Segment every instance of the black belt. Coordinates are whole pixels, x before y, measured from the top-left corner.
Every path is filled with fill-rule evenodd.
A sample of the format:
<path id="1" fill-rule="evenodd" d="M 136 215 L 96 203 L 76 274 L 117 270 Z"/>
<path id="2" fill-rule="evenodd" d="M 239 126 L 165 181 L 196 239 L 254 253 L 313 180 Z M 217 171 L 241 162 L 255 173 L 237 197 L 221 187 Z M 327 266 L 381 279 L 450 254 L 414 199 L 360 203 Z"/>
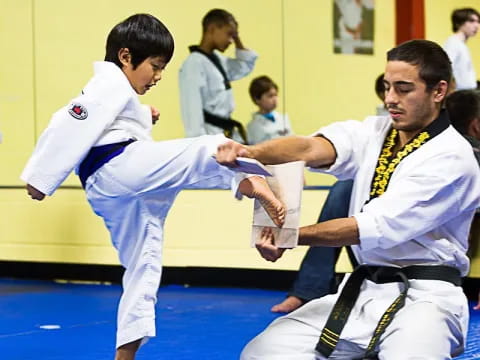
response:
<path id="1" fill-rule="evenodd" d="M 102 166 L 113 158 L 121 154 L 127 146 L 137 140 L 132 139 L 122 142 L 109 144 L 93 147 L 90 150 L 79 166 L 79 172 L 78 174 L 83 187 L 84 189 L 88 177 L 96 171 Z"/>
<path id="2" fill-rule="evenodd" d="M 355 269 L 348 279 L 330 314 L 325 326 L 322 331 L 319 341 L 316 346 L 316 350 L 324 356 L 328 358 L 334 350 L 339 340 L 342 331 L 359 295 L 363 280 L 368 279 L 378 284 L 396 282 L 402 282 L 404 285 L 404 289 L 385 312 L 377 325 L 371 340 L 367 348 L 364 358 L 369 359 L 376 359 L 376 353 L 375 349 L 383 333 L 392 320 L 396 312 L 404 306 L 407 293 L 409 286 L 409 279 L 432 280 L 440 280 L 449 282 L 456 286 L 461 286 L 461 276 L 459 270 L 455 268 L 447 266 L 410 266 L 402 268 L 394 267 L 375 266 L 361 265 Z"/>
<path id="3" fill-rule="evenodd" d="M 203 109 L 204 119 L 205 122 L 220 128 L 224 130 L 224 133 L 226 137 L 232 138 L 233 131 L 236 127 L 240 135 L 245 144 L 247 144 L 247 135 L 244 126 L 239 122 L 230 118 L 223 118 L 216 115 L 210 113 Z"/>

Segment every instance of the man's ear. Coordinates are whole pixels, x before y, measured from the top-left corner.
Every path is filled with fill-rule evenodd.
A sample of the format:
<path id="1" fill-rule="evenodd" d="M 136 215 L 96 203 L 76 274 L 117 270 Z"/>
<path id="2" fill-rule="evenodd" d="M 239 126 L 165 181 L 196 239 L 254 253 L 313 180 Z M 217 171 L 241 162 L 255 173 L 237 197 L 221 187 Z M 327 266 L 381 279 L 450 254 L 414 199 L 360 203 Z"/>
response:
<path id="1" fill-rule="evenodd" d="M 131 54 L 128 48 L 121 48 L 118 52 L 118 58 L 122 65 L 125 66 L 129 66 L 127 65 L 131 63 Z"/>
<path id="2" fill-rule="evenodd" d="M 448 84 L 446 81 L 442 80 L 437 84 L 437 85 L 435 89 L 434 90 L 434 101 L 440 103 L 443 101 L 447 94 L 448 90 Z"/>
<path id="3" fill-rule="evenodd" d="M 467 130 L 467 135 L 468 135 L 480 140 L 480 117 L 475 117 L 470 123 Z"/>

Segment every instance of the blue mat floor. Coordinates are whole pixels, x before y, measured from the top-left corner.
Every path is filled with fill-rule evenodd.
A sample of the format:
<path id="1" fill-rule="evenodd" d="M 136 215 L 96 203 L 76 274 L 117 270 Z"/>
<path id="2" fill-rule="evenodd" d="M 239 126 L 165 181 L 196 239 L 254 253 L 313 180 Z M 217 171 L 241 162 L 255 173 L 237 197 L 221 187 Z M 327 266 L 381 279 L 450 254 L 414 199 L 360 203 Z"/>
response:
<path id="1" fill-rule="evenodd" d="M 7 280 L 3 279 L 0 284 L 0 360 L 27 360 L 31 359 L 52 360 L 113 360 L 116 309 L 121 290 L 120 286 L 63 284 L 51 282 Z M 236 360 L 244 345 L 277 316 L 269 312 L 270 306 L 284 298 L 285 292 L 230 288 L 192 288 L 180 286 L 163 286 L 160 290 L 157 307 L 157 337 L 153 339 L 138 352 L 137 360 Z M 467 351 L 459 359 L 480 359 L 480 312 L 472 312 Z"/>

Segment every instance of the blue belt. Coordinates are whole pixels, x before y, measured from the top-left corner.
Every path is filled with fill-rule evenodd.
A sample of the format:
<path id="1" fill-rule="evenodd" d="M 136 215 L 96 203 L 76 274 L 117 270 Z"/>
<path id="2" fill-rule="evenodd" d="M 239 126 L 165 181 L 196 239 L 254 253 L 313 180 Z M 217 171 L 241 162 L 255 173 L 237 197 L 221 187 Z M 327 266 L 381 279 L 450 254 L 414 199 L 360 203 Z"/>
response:
<path id="1" fill-rule="evenodd" d="M 126 149 L 124 148 L 136 140 L 131 139 L 126 141 L 122 142 L 92 147 L 89 152 L 81 163 L 79 167 L 79 172 L 78 174 L 83 187 L 84 189 L 88 177 L 98 170 L 102 166 L 113 158 L 119 155 Z"/>

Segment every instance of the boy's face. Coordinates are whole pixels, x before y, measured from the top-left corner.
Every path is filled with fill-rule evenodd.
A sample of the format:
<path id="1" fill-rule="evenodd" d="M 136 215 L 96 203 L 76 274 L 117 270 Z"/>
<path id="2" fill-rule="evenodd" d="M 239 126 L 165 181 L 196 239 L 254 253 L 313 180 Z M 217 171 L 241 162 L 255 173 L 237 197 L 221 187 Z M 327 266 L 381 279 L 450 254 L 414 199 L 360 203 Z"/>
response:
<path id="1" fill-rule="evenodd" d="M 427 89 L 426 84 L 420 77 L 418 66 L 402 61 L 389 61 L 387 64 L 384 78 L 385 90 L 385 104 L 392 118 L 394 128 L 407 133 L 421 130 L 433 120 L 439 105 L 445 96 L 448 84 L 444 81 L 440 81 L 438 85 L 432 90 Z"/>
<path id="2" fill-rule="evenodd" d="M 212 42 L 217 50 L 224 52 L 230 45 L 233 41 L 233 38 L 236 33 L 237 29 L 235 24 L 232 22 L 228 24 L 216 25 L 218 24 L 212 24 L 211 33 Z"/>
<path id="3" fill-rule="evenodd" d="M 477 32 L 479 28 L 479 19 L 477 15 L 471 15 L 467 21 L 460 27 L 460 30 L 464 33 L 467 38 L 474 36 Z"/>
<path id="4" fill-rule="evenodd" d="M 267 92 L 263 93 L 261 97 L 255 101 L 256 103 L 259 107 L 261 112 L 266 113 L 268 113 L 272 111 L 277 107 L 278 103 L 278 91 L 274 88 L 270 88 Z"/>
<path id="5" fill-rule="evenodd" d="M 131 60 L 130 54 L 118 54 L 123 65 L 122 69 L 136 93 L 140 95 L 143 95 L 161 79 L 163 70 L 164 70 L 167 64 L 163 58 L 159 56 L 145 58 L 145 60 L 134 69 Z"/>

